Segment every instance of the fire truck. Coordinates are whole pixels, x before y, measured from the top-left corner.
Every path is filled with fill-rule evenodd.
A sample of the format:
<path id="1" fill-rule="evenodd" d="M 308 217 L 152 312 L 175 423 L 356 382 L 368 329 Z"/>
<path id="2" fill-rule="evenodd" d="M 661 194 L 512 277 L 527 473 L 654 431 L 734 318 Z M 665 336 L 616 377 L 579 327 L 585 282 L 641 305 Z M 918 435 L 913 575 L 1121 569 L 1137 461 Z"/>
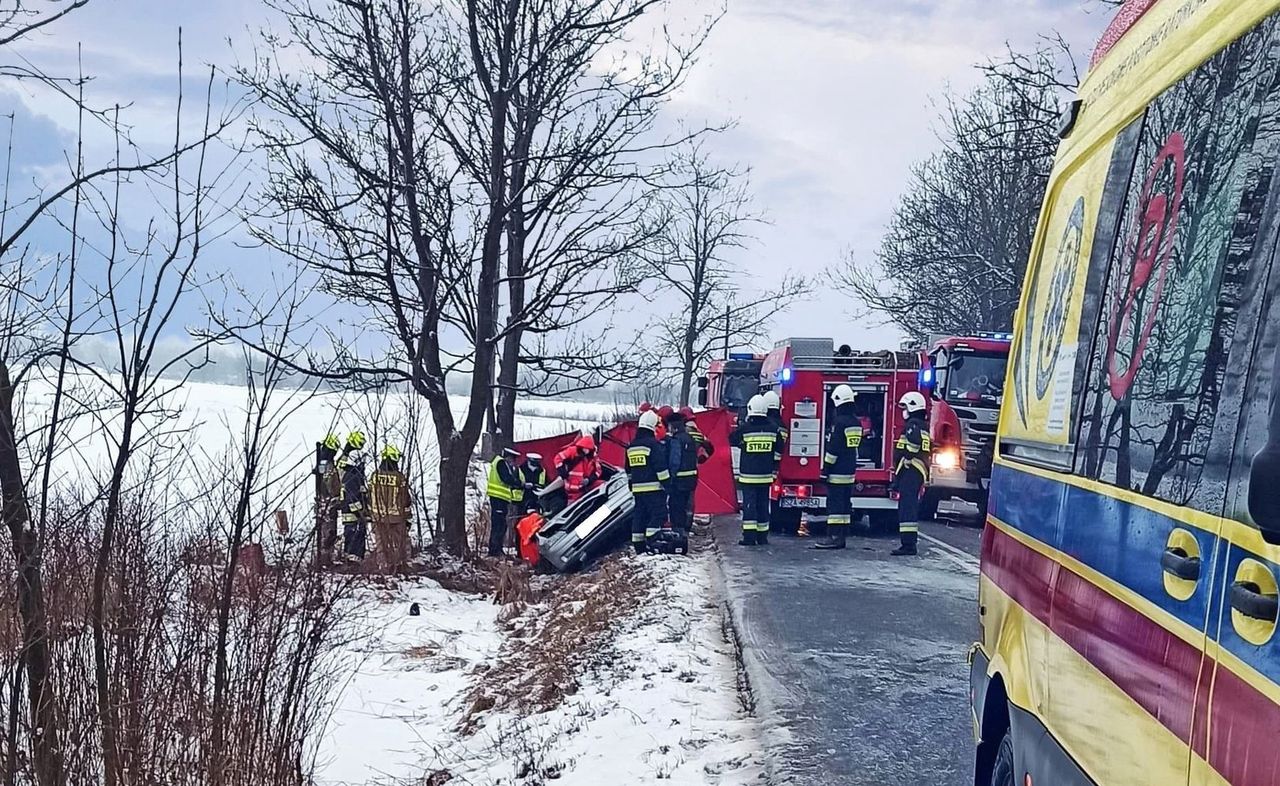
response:
<path id="1" fill-rule="evenodd" d="M 739 417 L 744 416 L 747 404 L 751 397 L 759 392 L 763 355 L 748 353 L 730 353 L 727 359 L 712 361 L 705 376 L 698 379 L 699 390 L 698 397 L 699 405 L 705 408 L 725 407 L 737 413 Z"/>
<path id="2" fill-rule="evenodd" d="M 977 504 L 984 519 L 988 485 L 990 481 L 997 423 L 1012 335 L 1007 333 L 976 333 L 970 336 L 935 336 L 921 372 L 921 386 L 931 398 L 930 425 L 933 454 L 930 484 L 922 504 L 921 516 L 933 519 L 941 500 L 958 497 Z"/>
<path id="3" fill-rule="evenodd" d="M 831 338 L 790 338 L 781 340 L 764 359 L 761 371 L 761 389 L 777 391 L 790 435 L 772 492 L 775 503 L 774 523 L 781 530 L 795 529 L 804 510 L 820 520 L 826 513 L 826 486 L 820 481 L 827 428 L 835 413 L 830 394 L 837 385 L 848 384 L 857 394 L 855 410 L 863 423 L 864 432 L 854 490 L 854 510 L 869 513 L 873 528 L 888 529 L 896 526 L 896 502 L 890 494 L 893 449 L 905 422 L 898 413 L 897 402 L 906 392 L 919 390 L 921 363 L 920 351 L 855 352 L 847 345 L 836 348 Z"/>

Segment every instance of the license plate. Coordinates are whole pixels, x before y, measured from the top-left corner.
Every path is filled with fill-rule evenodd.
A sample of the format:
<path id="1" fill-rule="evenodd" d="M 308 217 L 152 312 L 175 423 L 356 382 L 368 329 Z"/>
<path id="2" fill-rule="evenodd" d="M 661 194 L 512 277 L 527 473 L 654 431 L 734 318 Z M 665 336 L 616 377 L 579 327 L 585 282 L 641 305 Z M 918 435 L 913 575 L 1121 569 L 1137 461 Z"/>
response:
<path id="1" fill-rule="evenodd" d="M 826 497 L 810 497 L 806 498 L 790 497 L 782 497 L 780 501 L 782 508 L 786 508 L 821 509 L 826 507 Z"/>

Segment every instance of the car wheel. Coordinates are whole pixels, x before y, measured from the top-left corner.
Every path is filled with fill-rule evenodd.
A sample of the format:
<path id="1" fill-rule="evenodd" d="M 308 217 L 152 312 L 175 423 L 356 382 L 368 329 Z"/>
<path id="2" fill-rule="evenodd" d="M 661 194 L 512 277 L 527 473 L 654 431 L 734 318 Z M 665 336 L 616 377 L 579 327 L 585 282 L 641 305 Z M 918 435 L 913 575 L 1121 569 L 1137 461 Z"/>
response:
<path id="1" fill-rule="evenodd" d="M 1011 730 L 1007 730 L 999 745 L 992 769 L 992 774 L 990 782 L 991 786 L 1016 786 L 1013 744 Z"/>

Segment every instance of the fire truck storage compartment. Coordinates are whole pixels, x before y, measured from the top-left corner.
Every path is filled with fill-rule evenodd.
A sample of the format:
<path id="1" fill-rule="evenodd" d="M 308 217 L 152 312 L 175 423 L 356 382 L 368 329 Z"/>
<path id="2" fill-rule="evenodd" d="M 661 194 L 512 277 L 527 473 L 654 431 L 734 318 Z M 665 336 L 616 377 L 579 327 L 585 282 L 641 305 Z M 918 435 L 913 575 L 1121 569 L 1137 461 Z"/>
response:
<path id="1" fill-rule="evenodd" d="M 853 389 L 856 395 L 854 406 L 854 414 L 859 417 L 864 432 L 858 458 L 858 468 L 863 469 L 881 469 L 885 467 L 884 444 L 883 436 L 886 416 L 887 385 L 860 383 L 828 383 L 826 387 L 826 412 L 824 432 L 829 432 L 833 425 L 835 417 L 835 407 L 831 398 L 832 392 L 838 384 L 846 384 Z"/>

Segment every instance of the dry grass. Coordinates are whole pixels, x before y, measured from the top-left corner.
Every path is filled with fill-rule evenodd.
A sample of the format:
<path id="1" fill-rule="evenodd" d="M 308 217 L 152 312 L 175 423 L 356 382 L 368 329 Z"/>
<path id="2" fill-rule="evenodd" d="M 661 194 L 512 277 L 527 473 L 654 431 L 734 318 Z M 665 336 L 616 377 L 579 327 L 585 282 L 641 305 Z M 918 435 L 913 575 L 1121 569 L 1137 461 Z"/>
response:
<path id="1" fill-rule="evenodd" d="M 647 575 L 635 570 L 632 560 L 616 555 L 603 560 L 595 571 L 566 577 L 545 594 L 541 603 L 507 622 L 513 628 L 494 666 L 481 675 L 466 699 L 469 709 L 459 727 L 464 734 L 478 729 L 482 714 L 493 709 L 523 715 L 548 712 L 578 690 L 577 678 L 586 666 L 607 665 L 607 643 L 615 624 L 631 614 L 650 592 Z"/>

